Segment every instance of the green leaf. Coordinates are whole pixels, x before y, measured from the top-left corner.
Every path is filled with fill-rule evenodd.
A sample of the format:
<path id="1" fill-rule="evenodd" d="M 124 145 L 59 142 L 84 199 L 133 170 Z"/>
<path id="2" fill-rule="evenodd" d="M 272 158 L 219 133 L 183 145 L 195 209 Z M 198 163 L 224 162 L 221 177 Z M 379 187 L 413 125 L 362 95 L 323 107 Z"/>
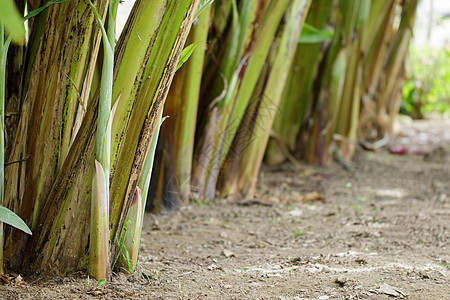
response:
<path id="1" fill-rule="evenodd" d="M 125 261 L 127 265 L 129 273 L 133 273 L 133 265 L 132 265 L 128 249 L 125 247 L 124 246 L 125 252 Z"/>
<path id="2" fill-rule="evenodd" d="M 43 6 L 36 9 L 28 13 L 23 19 L 23 21 L 25 21 L 32 17 L 36 16 L 37 15 L 51 5 L 60 3 L 72 1 L 73 0 L 56 0 L 54 1 L 47 1 Z M 4 1 L 2 0 L 0 0 L 0 1 Z"/>
<path id="3" fill-rule="evenodd" d="M 194 20 L 198 18 L 198 17 L 208 6 L 214 2 L 214 0 L 205 0 L 201 1 L 198 7 L 194 17 Z"/>
<path id="4" fill-rule="evenodd" d="M 25 17 L 21 18 L 21 15 L 14 4 L 13 0 L 0 0 L 0 22 L 3 22 L 6 30 L 10 35 L 15 43 L 23 43 L 25 36 L 25 31 L 24 22 L 30 18 L 37 15 L 45 9 L 51 5 L 59 3 L 67 2 L 72 0 L 63 0 L 47 1 L 43 6 L 28 13 Z"/>
<path id="5" fill-rule="evenodd" d="M 303 26 L 301 34 L 299 39 L 299 43 L 320 43 L 332 38 L 333 34 L 333 32 L 332 31 L 328 29 L 324 29 L 320 30 L 306 23 Z"/>
<path id="6" fill-rule="evenodd" d="M 13 41 L 17 43 L 23 43 L 25 36 L 25 29 L 22 19 L 21 21 L 21 16 L 14 3 L 13 0 L 0 0 L 0 23 L 3 22 L 6 32 L 8 32 L 12 38 Z"/>
<path id="7" fill-rule="evenodd" d="M 101 286 L 105 284 L 106 283 L 106 279 L 100 279 L 99 281 L 98 279 L 97 286 Z"/>
<path id="8" fill-rule="evenodd" d="M 7 208 L 3 206 L 0 206 L 0 221 L 10 225 L 27 233 L 31 235 L 33 235 L 31 231 L 24 221 L 17 215 L 13 212 Z"/>
<path id="9" fill-rule="evenodd" d="M 192 54 L 196 47 L 200 42 L 197 42 L 190 45 L 183 49 L 177 66 L 176 71 L 187 61 Z"/>

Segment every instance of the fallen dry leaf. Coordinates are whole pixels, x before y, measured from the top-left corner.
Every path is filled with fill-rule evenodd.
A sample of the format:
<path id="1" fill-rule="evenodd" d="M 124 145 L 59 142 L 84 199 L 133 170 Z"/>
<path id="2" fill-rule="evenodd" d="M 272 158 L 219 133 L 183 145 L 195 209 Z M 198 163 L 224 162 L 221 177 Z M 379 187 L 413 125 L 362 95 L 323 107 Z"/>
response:
<path id="1" fill-rule="evenodd" d="M 380 285 L 380 287 L 376 290 L 378 291 L 391 296 L 400 298 L 404 298 L 405 296 L 405 294 L 396 287 L 391 286 L 385 283 L 384 283 Z"/>
<path id="2" fill-rule="evenodd" d="M 9 284 L 10 282 L 10 281 L 7 275 L 1 274 L 0 275 L 0 282 L 2 285 L 5 284 Z"/>
<path id="3" fill-rule="evenodd" d="M 319 201 L 321 202 L 325 202 L 325 197 L 322 195 L 316 192 L 307 193 L 307 194 L 291 197 L 289 200 L 292 202 L 298 202 L 309 203 Z"/>
<path id="4" fill-rule="evenodd" d="M 14 286 L 25 286 L 28 285 L 24 282 L 22 277 L 20 276 L 22 275 L 18 275 L 18 276 L 14 278 L 11 282 Z"/>
<path id="5" fill-rule="evenodd" d="M 104 289 L 99 287 L 94 287 L 94 288 L 88 291 L 87 294 L 95 296 L 104 295 L 108 292 Z"/>

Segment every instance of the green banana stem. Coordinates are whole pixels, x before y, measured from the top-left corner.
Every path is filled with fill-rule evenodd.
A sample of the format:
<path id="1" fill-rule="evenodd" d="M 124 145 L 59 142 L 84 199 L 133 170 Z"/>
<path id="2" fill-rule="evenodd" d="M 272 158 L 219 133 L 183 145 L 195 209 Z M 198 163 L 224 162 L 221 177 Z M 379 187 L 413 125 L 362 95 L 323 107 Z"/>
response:
<path id="1" fill-rule="evenodd" d="M 110 163 L 111 141 L 111 127 L 112 121 L 111 114 L 114 64 L 115 32 L 115 21 L 117 13 L 117 9 L 119 0 L 109 2 L 108 21 L 108 31 L 105 30 L 101 18 L 92 2 L 89 1 L 102 34 L 103 41 L 104 57 L 100 90 L 97 131 L 95 150 L 95 165 L 93 178 L 92 189 L 90 241 L 90 261 L 91 273 L 97 280 L 109 278 L 110 271 L 109 256 L 109 183 Z"/>

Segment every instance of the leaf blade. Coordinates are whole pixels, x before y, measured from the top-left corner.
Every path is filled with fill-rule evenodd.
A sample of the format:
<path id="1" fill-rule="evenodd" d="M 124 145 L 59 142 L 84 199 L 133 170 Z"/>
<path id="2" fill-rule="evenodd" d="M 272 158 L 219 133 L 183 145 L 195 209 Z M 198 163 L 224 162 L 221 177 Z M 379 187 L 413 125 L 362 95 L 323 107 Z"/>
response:
<path id="1" fill-rule="evenodd" d="M 37 15 L 44 10 L 50 6 L 54 4 L 55 4 L 72 1 L 73 0 L 56 0 L 54 1 L 48 1 L 42 6 L 28 13 L 22 20 L 25 21 L 32 17 L 36 16 Z"/>
<path id="2" fill-rule="evenodd" d="M 176 71 L 178 71 L 181 67 L 189 58 L 192 54 L 196 47 L 200 42 L 196 42 L 188 46 L 183 49 L 177 66 Z"/>
<path id="3" fill-rule="evenodd" d="M 4 223 L 8 224 L 18 229 L 23 231 L 28 234 L 32 235 L 31 231 L 25 222 L 16 214 L 7 208 L 3 206 L 0 206 L 0 221 Z"/>
<path id="4" fill-rule="evenodd" d="M 213 0 L 203 0 L 199 5 L 195 14 L 194 19 L 194 20 L 198 18 L 203 11 L 211 4 L 215 1 Z"/>
<path id="5" fill-rule="evenodd" d="M 0 22 L 3 22 L 6 30 L 11 36 L 13 41 L 16 43 L 23 43 L 25 38 L 25 28 L 19 12 L 13 1 L 14 0 L 0 0 Z"/>
<path id="6" fill-rule="evenodd" d="M 324 29 L 320 30 L 306 23 L 303 26 L 303 28 L 299 39 L 299 43 L 303 43 L 307 44 L 314 43 L 320 43 L 332 38 L 333 34 L 333 32 L 332 31 L 328 29 Z"/>

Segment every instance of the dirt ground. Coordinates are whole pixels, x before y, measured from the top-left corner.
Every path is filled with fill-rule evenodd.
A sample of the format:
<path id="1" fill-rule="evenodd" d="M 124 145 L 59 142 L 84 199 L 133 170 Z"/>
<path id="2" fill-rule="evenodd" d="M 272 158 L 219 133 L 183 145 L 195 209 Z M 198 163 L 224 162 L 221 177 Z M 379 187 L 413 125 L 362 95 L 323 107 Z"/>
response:
<path id="1" fill-rule="evenodd" d="M 410 154 L 394 155 L 385 150 L 374 152 L 358 151 L 353 165 L 335 164 L 324 169 L 287 164 L 274 168 L 265 167 L 262 173 L 258 195 L 255 200 L 232 204 L 219 201 L 213 205 L 193 205 L 165 215 L 146 215 L 141 242 L 140 271 L 133 275 L 118 275 L 109 286 L 95 287 L 94 282 L 79 274 L 65 278 L 16 278 L 12 284 L 0 286 L 0 299 L 89 299 L 93 298 L 158 299 L 411 299 L 450 299 L 450 121 L 416 122 L 407 127 L 403 126 L 399 136 L 391 140 L 388 148 L 402 146 Z"/>

